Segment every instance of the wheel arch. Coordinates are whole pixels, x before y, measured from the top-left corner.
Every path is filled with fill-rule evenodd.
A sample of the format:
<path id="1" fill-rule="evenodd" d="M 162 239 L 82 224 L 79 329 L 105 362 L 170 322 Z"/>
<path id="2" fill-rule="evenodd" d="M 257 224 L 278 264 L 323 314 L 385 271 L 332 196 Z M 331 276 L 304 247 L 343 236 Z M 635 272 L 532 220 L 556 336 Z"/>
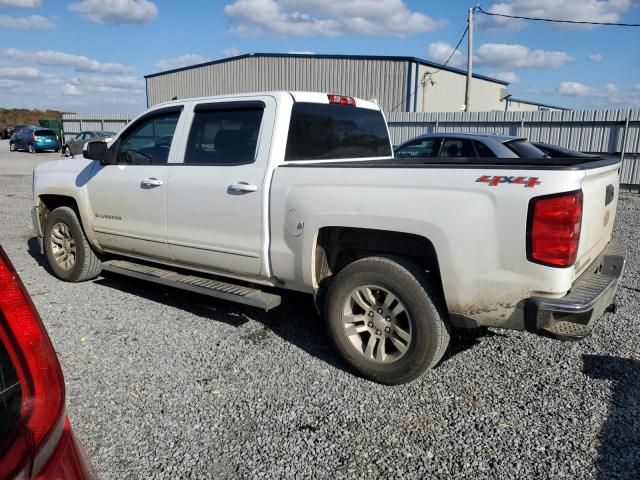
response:
<path id="1" fill-rule="evenodd" d="M 333 226 L 320 228 L 317 234 L 313 256 L 313 276 L 314 283 L 317 287 L 316 296 L 316 305 L 321 308 L 325 294 L 329 284 L 334 276 L 347 265 L 362 258 L 378 255 L 387 255 L 403 257 L 410 260 L 420 267 L 430 279 L 433 289 L 444 310 L 448 310 L 444 292 L 438 255 L 434 244 L 429 238 L 411 233 L 355 227 L 342 227 Z"/>
<path id="2" fill-rule="evenodd" d="M 81 213 L 78 200 L 74 197 L 70 195 L 59 194 L 55 193 L 46 193 L 38 195 L 38 216 L 41 228 L 43 233 L 48 213 L 57 208 L 66 206 L 72 209 L 76 214 L 87 239 L 94 249 L 101 253 L 103 252 L 96 240 L 92 230 L 86 226 Z"/>

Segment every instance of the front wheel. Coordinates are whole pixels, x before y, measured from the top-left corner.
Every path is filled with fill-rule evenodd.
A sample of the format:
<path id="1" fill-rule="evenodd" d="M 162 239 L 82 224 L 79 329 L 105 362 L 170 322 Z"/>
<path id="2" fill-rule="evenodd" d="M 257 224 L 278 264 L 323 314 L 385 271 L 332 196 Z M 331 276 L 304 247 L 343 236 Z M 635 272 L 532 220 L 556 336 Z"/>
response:
<path id="1" fill-rule="evenodd" d="M 68 207 L 59 207 L 48 214 L 44 230 L 44 244 L 46 257 L 51 268 L 57 277 L 68 282 L 78 282 L 93 279 L 101 273 L 101 264 L 100 260 L 92 249 L 85 236 L 79 220 L 74 210 Z"/>
<path id="2" fill-rule="evenodd" d="M 10 151 L 13 152 L 17 151 L 16 143 L 12 142 L 10 144 Z"/>
<path id="3" fill-rule="evenodd" d="M 415 379 L 438 363 L 446 351 L 450 338 L 449 327 L 436 306 L 436 298 L 422 270 L 412 262 L 396 257 L 369 257 L 351 263 L 340 272 L 330 286 L 326 301 L 326 320 L 329 333 L 337 350 L 354 369 L 365 377 L 378 382 L 391 385 L 406 383 Z"/>
<path id="4" fill-rule="evenodd" d="M 70 147 L 68 145 L 64 147 L 63 152 L 64 156 L 66 157 L 70 157 L 72 156 L 72 152 Z"/>

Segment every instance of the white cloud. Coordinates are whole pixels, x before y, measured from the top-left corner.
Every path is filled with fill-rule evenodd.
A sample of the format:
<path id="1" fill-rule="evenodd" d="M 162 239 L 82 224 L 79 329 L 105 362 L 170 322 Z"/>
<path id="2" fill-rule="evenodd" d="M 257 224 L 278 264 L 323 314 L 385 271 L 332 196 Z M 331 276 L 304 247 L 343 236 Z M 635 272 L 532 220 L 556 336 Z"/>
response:
<path id="1" fill-rule="evenodd" d="M 69 5 L 69 10 L 82 14 L 93 23 L 112 24 L 116 25 L 123 24 L 143 24 L 152 21 L 158 14 L 158 9 L 154 2 L 147 0 L 83 0 L 83 1 Z"/>
<path id="2" fill-rule="evenodd" d="M 593 53 L 588 56 L 589 60 L 593 61 L 594 62 L 601 62 L 603 58 L 603 55 L 600 53 Z"/>
<path id="3" fill-rule="evenodd" d="M 37 79 L 41 79 L 50 78 L 51 76 L 47 74 L 40 72 L 37 68 L 31 67 L 2 67 L 0 70 L 0 79 L 30 80 Z"/>
<path id="4" fill-rule="evenodd" d="M 427 56 L 437 62 L 443 63 L 447 60 L 454 50 L 454 46 L 446 42 L 434 42 L 429 44 L 427 52 Z M 463 66 L 466 62 L 464 56 L 459 50 L 455 50 L 448 65 L 456 67 Z"/>
<path id="5" fill-rule="evenodd" d="M 474 59 L 478 66 L 509 69 L 518 68 L 530 68 L 557 69 L 574 59 L 566 52 L 560 51 L 531 50 L 523 45 L 513 44 L 496 44 L 488 43 L 480 46 L 477 50 Z"/>
<path id="6" fill-rule="evenodd" d="M 575 21 L 610 22 L 618 22 L 623 14 L 632 7 L 632 0 L 565 0 L 561 1 L 553 0 L 512 0 L 491 5 L 487 10 L 492 13 L 542 18 L 570 20 Z M 512 28 L 524 28 L 526 21 L 499 17 L 491 17 L 481 16 L 482 21 L 492 26 Z M 568 24 L 553 24 L 557 26 L 571 26 Z"/>
<path id="7" fill-rule="evenodd" d="M 240 54 L 239 50 L 236 47 L 232 46 L 231 47 L 223 49 L 222 54 L 226 57 L 234 57 L 239 55 Z"/>
<path id="8" fill-rule="evenodd" d="M 36 8 L 41 6 L 41 0 L 0 0 L 0 7 L 5 7 L 28 8 Z"/>
<path id="9" fill-rule="evenodd" d="M 76 55 L 50 50 L 34 52 L 26 51 L 14 48 L 5 50 L 5 54 L 12 58 L 25 61 L 32 61 L 42 65 L 70 67 L 79 72 L 112 73 L 122 73 L 126 72 L 130 69 L 124 65 L 116 63 L 105 63 L 83 56 Z"/>
<path id="10" fill-rule="evenodd" d="M 384 1 L 362 0 L 235 0 L 232 4 L 226 5 L 224 10 L 225 14 L 237 23 L 233 31 L 241 35 L 248 35 L 266 32 L 279 35 L 308 36 L 337 36 L 346 33 L 369 35 L 388 35 L 404 37 L 409 34 L 434 31 L 443 24 L 422 13 L 409 10 L 403 0 L 388 0 Z"/>
<path id="11" fill-rule="evenodd" d="M 0 27 L 27 29 L 52 29 L 56 26 L 47 18 L 39 15 L 35 15 L 23 17 L 15 17 L 4 15 L 0 15 Z"/>
<path id="12" fill-rule="evenodd" d="M 578 82 L 568 81 L 564 81 L 566 82 L 561 82 L 558 88 L 558 92 L 565 95 L 576 96 L 592 96 L 596 93 L 595 89 L 582 83 Z"/>
<path id="13" fill-rule="evenodd" d="M 162 60 L 155 64 L 155 67 L 160 70 L 170 70 L 180 68 L 191 65 L 207 62 L 209 59 L 203 56 L 195 54 L 186 54 L 170 59 Z"/>
<path id="14" fill-rule="evenodd" d="M 14 80 L 6 79 L 0 79 L 0 89 L 12 89 L 20 85 L 22 85 L 22 82 Z"/>
<path id="15" fill-rule="evenodd" d="M 616 85 L 612 83 L 608 83 L 601 87 L 593 86 L 573 81 L 566 81 L 560 83 L 555 93 L 567 97 L 572 97 L 574 102 L 579 102 L 588 107 L 594 108 L 619 108 L 640 107 L 640 83 L 627 88 L 620 88 Z"/>
<path id="16" fill-rule="evenodd" d="M 89 91 L 105 93 L 115 92 L 120 93 L 126 92 L 131 93 L 142 92 L 145 88 L 145 84 L 144 79 L 131 76 L 116 76 L 112 77 L 98 76 L 79 76 L 71 79 L 70 82 L 73 86 L 79 87 L 84 91 Z"/>
<path id="17" fill-rule="evenodd" d="M 66 84 L 65 84 L 62 90 L 62 94 L 69 96 L 78 96 L 82 95 L 82 93 L 79 88 L 75 85 L 68 83 Z"/>
<path id="18" fill-rule="evenodd" d="M 487 75 L 490 77 L 495 78 L 510 83 L 514 83 L 518 82 L 519 79 L 516 73 L 508 71 L 504 71 L 506 72 L 492 72 Z"/>

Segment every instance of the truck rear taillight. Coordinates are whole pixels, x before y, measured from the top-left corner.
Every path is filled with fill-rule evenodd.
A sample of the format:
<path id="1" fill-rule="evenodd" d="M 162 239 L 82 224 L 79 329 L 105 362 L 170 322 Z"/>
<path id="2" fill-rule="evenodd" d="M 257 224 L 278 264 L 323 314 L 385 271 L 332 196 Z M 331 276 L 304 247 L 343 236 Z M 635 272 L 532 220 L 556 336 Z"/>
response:
<path id="1" fill-rule="evenodd" d="M 527 259 L 532 262 L 555 267 L 568 267 L 573 265 L 576 260 L 580 236 L 583 200 L 583 191 L 576 191 L 534 198 L 530 201 L 527 224 Z"/>
<path id="2" fill-rule="evenodd" d="M 328 94 L 328 99 L 330 104 L 335 104 L 351 106 L 356 106 L 356 102 L 354 98 L 352 97 L 338 95 L 332 94 Z"/>
<path id="3" fill-rule="evenodd" d="M 57 357 L 42 323 L 24 287 L 1 247 L 0 250 L 0 372 L 10 372 L 9 377 L 0 376 L 0 411 L 7 410 L 0 422 L 2 433 L 0 437 L 0 479 L 31 478 L 42 468 L 54 449 L 62 433 L 65 419 L 64 408 L 65 395 L 63 377 Z"/>

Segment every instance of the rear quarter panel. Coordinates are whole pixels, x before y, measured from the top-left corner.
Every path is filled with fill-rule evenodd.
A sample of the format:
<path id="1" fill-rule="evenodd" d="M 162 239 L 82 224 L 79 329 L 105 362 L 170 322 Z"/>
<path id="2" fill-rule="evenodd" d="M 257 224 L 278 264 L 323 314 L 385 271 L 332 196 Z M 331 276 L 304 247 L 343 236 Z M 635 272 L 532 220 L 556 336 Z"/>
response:
<path id="1" fill-rule="evenodd" d="M 570 288 L 574 275 L 574 268 L 561 269 L 545 267 L 526 260 L 526 225 L 529 200 L 535 196 L 580 189 L 585 172 L 573 170 L 516 170 L 501 168 L 462 168 L 343 167 L 326 165 L 282 166 L 276 169 L 272 183 L 270 212 L 272 273 L 292 289 L 315 291 L 314 252 L 318 231 L 324 227 L 335 226 L 367 228 L 412 233 L 429 239 L 436 249 L 447 306 L 450 312 L 474 318 L 481 324 L 523 329 L 523 299 L 538 294 L 561 296 Z M 501 183 L 495 186 L 477 180 L 484 175 L 538 177 L 540 183 L 528 189 L 522 184 Z M 304 224 L 303 234 L 295 238 L 285 231 L 285 218 L 293 209 Z"/>

